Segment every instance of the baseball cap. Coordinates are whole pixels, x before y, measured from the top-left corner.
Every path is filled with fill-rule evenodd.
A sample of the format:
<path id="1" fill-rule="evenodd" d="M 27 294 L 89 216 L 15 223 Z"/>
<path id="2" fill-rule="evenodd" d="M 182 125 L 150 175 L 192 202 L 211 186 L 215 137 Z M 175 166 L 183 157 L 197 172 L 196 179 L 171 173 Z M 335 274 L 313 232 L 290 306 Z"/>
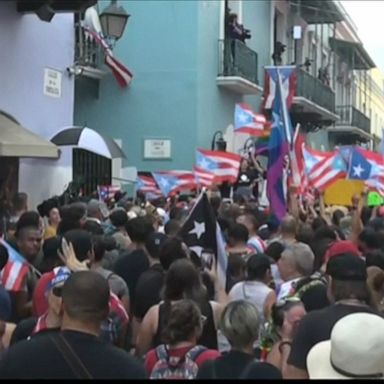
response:
<path id="1" fill-rule="evenodd" d="M 59 285 L 63 284 L 70 276 L 71 275 L 71 271 L 66 267 L 58 267 L 53 270 L 53 276 L 50 282 L 48 283 L 46 291 L 48 291 Z"/>
<path id="2" fill-rule="evenodd" d="M 147 238 L 145 244 L 145 246 L 147 250 L 151 257 L 155 259 L 159 259 L 159 256 L 161 248 L 165 241 L 166 241 L 167 237 L 166 235 L 160 232 L 152 232 Z"/>
<path id="3" fill-rule="evenodd" d="M 359 251 L 357 246 L 352 242 L 348 240 L 341 240 L 343 241 L 338 241 L 334 242 L 329 246 L 327 251 L 325 255 L 325 262 L 327 262 L 333 257 L 342 254 L 347 253 L 351 254 L 355 256 L 360 256 L 360 251 Z"/>
<path id="4" fill-rule="evenodd" d="M 344 253 L 339 255 L 332 257 L 327 264 L 326 273 L 336 280 L 349 281 L 366 281 L 367 275 L 365 261 L 361 258 L 352 253 Z"/>

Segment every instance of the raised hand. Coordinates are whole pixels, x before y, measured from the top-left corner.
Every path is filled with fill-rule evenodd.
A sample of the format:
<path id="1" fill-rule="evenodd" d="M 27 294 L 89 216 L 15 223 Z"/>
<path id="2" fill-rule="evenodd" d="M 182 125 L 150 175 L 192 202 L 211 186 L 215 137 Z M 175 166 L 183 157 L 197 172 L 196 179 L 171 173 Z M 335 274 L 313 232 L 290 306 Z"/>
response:
<path id="1" fill-rule="evenodd" d="M 89 270 L 89 268 L 87 264 L 88 262 L 89 261 L 85 260 L 81 262 L 77 259 L 72 243 L 68 243 L 64 237 L 62 240 L 62 252 L 58 250 L 58 254 L 60 258 L 67 267 L 73 272 L 81 271 L 85 270 Z"/>

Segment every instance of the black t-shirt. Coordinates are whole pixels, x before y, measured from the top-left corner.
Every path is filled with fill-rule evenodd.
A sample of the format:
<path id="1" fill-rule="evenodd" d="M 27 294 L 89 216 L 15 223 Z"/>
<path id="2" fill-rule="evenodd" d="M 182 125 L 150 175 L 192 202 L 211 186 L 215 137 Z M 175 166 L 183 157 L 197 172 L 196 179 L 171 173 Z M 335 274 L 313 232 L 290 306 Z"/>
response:
<path id="1" fill-rule="evenodd" d="M 51 338 L 53 334 L 46 334 L 29 340 L 23 341 L 11 347 L 0 361 L 0 379 L 74 379 L 78 378 Z M 142 379 L 146 378 L 144 367 L 135 358 L 131 356 L 125 351 L 116 347 L 103 343 L 95 336 L 81 332 L 71 331 L 64 331 L 63 334 L 67 342 L 94 379 Z"/>
<path id="2" fill-rule="evenodd" d="M 245 171 L 240 171 L 238 177 L 236 184 L 236 188 L 239 187 L 245 187 L 250 186 L 255 179 L 258 178 L 259 174 L 256 170 L 252 169 L 248 169 Z"/>
<path id="3" fill-rule="evenodd" d="M 137 282 L 142 273 L 149 268 L 149 262 L 147 257 L 144 251 L 140 249 L 129 252 L 125 252 L 119 257 L 114 266 L 113 271 L 118 275 L 122 277 L 126 283 L 129 289 L 130 301 L 130 305 L 134 308 L 135 298 L 135 291 Z"/>
<path id="4" fill-rule="evenodd" d="M 20 341 L 25 340 L 31 335 L 35 327 L 37 322 L 37 318 L 33 317 L 30 317 L 19 322 L 13 332 L 11 337 L 10 344 L 11 345 L 12 345 Z"/>
<path id="5" fill-rule="evenodd" d="M 376 313 L 373 309 L 367 306 L 363 306 L 340 304 L 337 303 L 323 309 L 310 312 L 299 323 L 297 331 L 293 339 L 291 350 L 288 360 L 288 364 L 292 365 L 300 369 L 307 370 L 307 366 L 306 362 L 307 356 L 312 347 L 318 343 L 330 339 L 332 329 L 338 320 L 350 314 L 359 312 Z"/>
<path id="6" fill-rule="evenodd" d="M 160 296 L 161 290 L 163 286 L 165 274 L 163 268 L 160 264 L 153 264 L 149 269 L 142 273 L 138 280 L 136 285 L 135 298 L 135 303 L 133 309 L 133 315 L 139 319 L 143 319 L 147 311 L 154 305 L 158 304 L 161 300 Z"/>
<path id="7" fill-rule="evenodd" d="M 231 350 L 231 351 L 224 353 L 220 357 L 213 361 L 208 361 L 203 364 L 200 368 L 197 375 L 196 379 L 231 379 L 235 380 L 240 378 L 250 363 L 254 360 L 255 356 L 239 351 Z"/>

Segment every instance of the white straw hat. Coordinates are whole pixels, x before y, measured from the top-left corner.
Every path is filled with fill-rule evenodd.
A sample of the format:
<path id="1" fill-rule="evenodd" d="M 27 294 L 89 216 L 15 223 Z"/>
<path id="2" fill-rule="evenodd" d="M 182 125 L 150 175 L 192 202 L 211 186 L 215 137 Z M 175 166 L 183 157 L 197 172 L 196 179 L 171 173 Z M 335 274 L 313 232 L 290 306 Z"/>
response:
<path id="1" fill-rule="evenodd" d="M 346 316 L 339 320 L 335 325 L 332 331 L 330 340 L 324 341 L 317 344 L 311 349 L 307 357 L 307 367 L 310 379 L 355 379 L 359 378 L 366 379 L 371 378 L 384 379 L 384 319 L 378 315 L 366 313 L 355 313 Z"/>

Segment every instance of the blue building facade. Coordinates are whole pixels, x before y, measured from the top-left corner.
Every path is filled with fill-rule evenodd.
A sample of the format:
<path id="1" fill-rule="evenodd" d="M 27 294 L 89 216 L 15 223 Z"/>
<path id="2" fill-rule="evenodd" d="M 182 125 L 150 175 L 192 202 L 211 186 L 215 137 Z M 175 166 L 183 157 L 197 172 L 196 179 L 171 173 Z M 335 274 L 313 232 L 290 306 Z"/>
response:
<path id="1" fill-rule="evenodd" d="M 244 91 L 236 76 L 230 85 L 221 84 L 218 77 L 223 56 L 223 45 L 218 41 L 224 39 L 225 7 L 226 1 L 131 1 L 123 4 L 131 16 L 125 33 L 114 49 L 115 54 L 135 75 L 128 89 L 120 89 L 111 75 L 100 80 L 98 96 L 89 83 L 79 82 L 75 88 L 75 124 L 85 125 L 120 140 L 127 157 L 123 166 L 136 166 L 138 170 L 151 171 L 173 169 L 192 169 L 195 157 L 195 149 L 199 147 L 210 148 L 213 134 L 217 131 L 230 132 L 235 104 L 242 101 L 250 103 L 256 111 L 260 106 L 261 87 L 250 86 L 251 91 Z M 242 1 L 240 21 L 252 32 L 252 38 L 246 42 L 247 47 L 257 54 L 258 83 L 263 79 L 262 67 L 271 63 L 271 42 L 272 1 Z M 144 139 L 166 139 L 171 141 L 171 156 L 167 159 L 144 159 Z"/>

